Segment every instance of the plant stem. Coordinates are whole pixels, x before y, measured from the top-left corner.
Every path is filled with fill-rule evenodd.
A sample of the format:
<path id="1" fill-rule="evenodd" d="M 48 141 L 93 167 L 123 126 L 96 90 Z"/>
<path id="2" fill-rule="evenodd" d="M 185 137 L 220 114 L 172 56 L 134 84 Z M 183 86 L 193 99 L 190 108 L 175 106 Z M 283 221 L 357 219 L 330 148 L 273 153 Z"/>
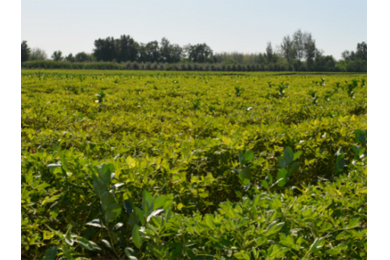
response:
<path id="1" fill-rule="evenodd" d="M 109 222 L 105 221 L 106 223 L 106 227 L 108 234 L 108 236 L 110 240 L 112 247 L 113 250 L 115 254 L 118 258 L 119 260 L 120 258 L 120 257 L 117 252 L 116 252 L 114 243 L 113 242 L 111 237 L 109 228 L 108 223 Z"/>

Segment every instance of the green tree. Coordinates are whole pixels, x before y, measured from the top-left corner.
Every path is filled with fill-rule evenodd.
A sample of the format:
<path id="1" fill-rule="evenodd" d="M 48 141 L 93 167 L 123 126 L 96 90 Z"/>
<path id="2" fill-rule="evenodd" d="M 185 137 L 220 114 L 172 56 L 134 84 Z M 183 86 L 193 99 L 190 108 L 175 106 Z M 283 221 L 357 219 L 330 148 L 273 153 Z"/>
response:
<path id="1" fill-rule="evenodd" d="M 95 48 L 93 51 L 94 58 L 95 56 L 98 61 L 111 61 L 117 58 L 118 43 L 116 47 L 115 41 L 113 37 L 108 37 L 105 39 L 100 39 L 100 38 L 94 42 Z"/>
<path id="2" fill-rule="evenodd" d="M 62 53 L 59 49 L 58 51 L 54 51 L 51 57 L 54 61 L 61 61 L 63 60 Z"/>
<path id="3" fill-rule="evenodd" d="M 39 48 L 33 48 L 31 51 L 29 58 L 29 60 L 33 61 L 36 60 L 45 60 L 47 59 L 47 55 L 45 51 Z"/>
<path id="4" fill-rule="evenodd" d="M 76 54 L 75 59 L 76 62 L 81 62 L 92 61 L 92 59 L 91 55 L 84 52 L 80 52 Z"/>
<path id="5" fill-rule="evenodd" d="M 75 60 L 75 58 L 71 52 L 69 55 L 64 58 L 65 61 L 70 62 L 74 62 Z"/>
<path id="6" fill-rule="evenodd" d="M 116 42 L 115 48 L 116 50 L 116 60 L 119 62 L 136 61 L 137 58 L 139 54 L 139 45 L 134 39 L 129 36 L 131 35 L 121 35 L 120 38 L 115 40 Z"/>
<path id="7" fill-rule="evenodd" d="M 189 61 L 193 62 L 197 62 L 201 63 L 206 62 L 213 62 L 212 56 L 213 58 L 213 52 L 212 50 L 207 44 L 203 43 L 204 44 L 189 45 L 188 48 L 188 57 Z"/>
<path id="8" fill-rule="evenodd" d="M 315 41 L 310 33 L 305 33 L 304 38 L 304 50 L 306 61 L 307 67 L 309 70 L 313 68 L 314 64 L 314 59 L 316 55 L 316 46 Z"/>
<path id="9" fill-rule="evenodd" d="M 271 63 L 273 60 L 273 50 L 271 42 L 267 42 L 266 52 L 266 56 L 268 63 Z"/>
<path id="10" fill-rule="evenodd" d="M 295 51 L 296 51 L 296 59 L 301 61 L 304 57 L 304 35 L 300 29 L 293 34 L 293 39 L 292 39 Z"/>
<path id="11" fill-rule="evenodd" d="M 21 46 L 21 62 L 27 61 L 29 58 L 30 53 L 31 51 L 27 44 L 27 41 L 22 41 Z"/>
<path id="12" fill-rule="evenodd" d="M 145 62 L 158 62 L 160 58 L 160 56 L 159 45 L 157 41 L 152 41 L 146 44 L 141 44 L 138 50 L 139 52 L 139 54 L 138 61 Z"/>
<path id="13" fill-rule="evenodd" d="M 176 62 L 180 62 L 183 50 L 180 46 L 176 44 L 171 44 L 165 37 L 163 38 L 162 39 L 160 45 L 160 60 L 163 62 L 173 63 Z"/>
<path id="14" fill-rule="evenodd" d="M 280 47 L 281 47 L 282 55 L 287 61 L 290 65 L 290 62 L 294 60 L 296 56 L 296 51 L 294 47 L 294 44 L 290 37 L 288 35 L 284 37 L 282 43 Z"/>
<path id="15" fill-rule="evenodd" d="M 367 61 L 367 44 L 364 42 L 360 43 L 357 44 L 356 55 L 357 59 L 361 59 L 362 60 Z"/>

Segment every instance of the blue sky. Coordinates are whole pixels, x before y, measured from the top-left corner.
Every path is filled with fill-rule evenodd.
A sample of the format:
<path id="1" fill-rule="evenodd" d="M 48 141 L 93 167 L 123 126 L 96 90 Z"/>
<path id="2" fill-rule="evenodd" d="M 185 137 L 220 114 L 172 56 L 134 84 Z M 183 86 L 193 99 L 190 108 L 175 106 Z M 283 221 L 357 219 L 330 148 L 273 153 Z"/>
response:
<path id="1" fill-rule="evenodd" d="M 94 40 L 111 36 L 117 38 L 123 34 L 129 35 L 139 42 L 160 41 L 162 37 L 166 37 L 172 43 L 183 45 L 188 44 L 207 43 L 215 52 L 234 51 L 247 53 L 264 52 L 268 41 L 272 41 L 272 46 L 279 45 L 285 35 L 291 35 L 298 29 L 312 33 L 318 48 L 323 50 L 326 55 L 332 55 L 338 60 L 344 50 L 355 50 L 358 42 L 367 41 L 367 1 L 355 0 L 270 0 L 266 1 L 260 0 L 228 0 L 220 1 L 214 0 L 178 1 L 168 0 L 162 1 L 140 0 L 136 1 L 130 0 L 93 1 L 87 0 L 49 0 L 21 0 L 21 40 L 27 40 L 30 47 L 38 47 L 45 50 L 49 57 L 56 50 L 60 50 L 66 55 L 83 51 L 92 52 Z"/>

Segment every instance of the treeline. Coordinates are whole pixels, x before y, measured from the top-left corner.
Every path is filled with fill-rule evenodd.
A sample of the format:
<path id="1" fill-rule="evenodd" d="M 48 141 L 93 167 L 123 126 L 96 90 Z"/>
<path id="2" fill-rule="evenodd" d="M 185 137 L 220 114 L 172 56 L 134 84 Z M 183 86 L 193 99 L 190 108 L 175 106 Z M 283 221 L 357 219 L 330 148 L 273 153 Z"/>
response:
<path id="1" fill-rule="evenodd" d="M 358 43 L 356 51 L 343 51 L 342 59 L 338 61 L 331 55 L 323 55 L 324 51 L 317 49 L 315 41 L 311 34 L 298 30 L 291 36 L 287 35 L 282 39 L 282 43 L 274 48 L 269 41 L 264 53 L 245 54 L 236 52 L 226 53 L 215 53 L 205 42 L 193 45 L 189 44 L 182 47 L 177 44 L 172 44 L 164 37 L 160 42 L 154 41 L 146 43 L 139 43 L 129 36 L 123 35 L 117 39 L 110 37 L 95 40 L 93 52 L 89 54 L 84 52 L 62 56 L 62 51 L 56 51 L 51 55 L 52 61 L 47 61 L 47 56 L 45 52 L 38 48 L 30 50 L 26 41 L 22 41 L 22 68 L 61 68 L 84 69 L 97 69 L 101 68 L 109 69 L 176 70 L 198 70 L 253 71 L 314 71 L 367 72 L 367 46 L 366 42 Z"/>

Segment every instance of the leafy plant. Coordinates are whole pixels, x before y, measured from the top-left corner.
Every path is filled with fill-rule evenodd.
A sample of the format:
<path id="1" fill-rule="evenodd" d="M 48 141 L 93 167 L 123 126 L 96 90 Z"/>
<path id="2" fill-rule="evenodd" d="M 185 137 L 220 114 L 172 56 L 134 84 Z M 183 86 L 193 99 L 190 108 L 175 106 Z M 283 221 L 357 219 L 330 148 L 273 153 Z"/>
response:
<path id="1" fill-rule="evenodd" d="M 312 100 L 312 104 L 317 105 L 318 101 L 318 96 L 316 95 L 318 91 L 311 90 L 307 93 L 311 96 Z"/>
<path id="2" fill-rule="evenodd" d="M 235 86 L 235 90 L 236 92 L 235 93 L 237 97 L 242 95 L 242 94 L 244 90 L 244 89 L 239 86 Z"/>
<path id="3" fill-rule="evenodd" d="M 100 104 L 104 102 L 105 101 L 104 98 L 106 95 L 102 90 L 99 94 L 96 94 L 96 95 L 98 99 L 94 102 L 96 102 Z"/>

